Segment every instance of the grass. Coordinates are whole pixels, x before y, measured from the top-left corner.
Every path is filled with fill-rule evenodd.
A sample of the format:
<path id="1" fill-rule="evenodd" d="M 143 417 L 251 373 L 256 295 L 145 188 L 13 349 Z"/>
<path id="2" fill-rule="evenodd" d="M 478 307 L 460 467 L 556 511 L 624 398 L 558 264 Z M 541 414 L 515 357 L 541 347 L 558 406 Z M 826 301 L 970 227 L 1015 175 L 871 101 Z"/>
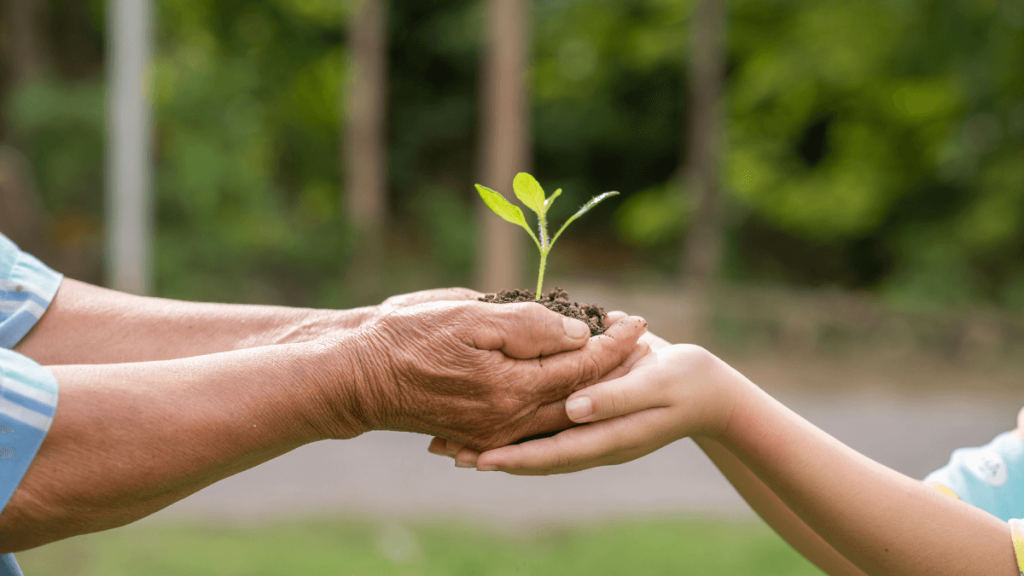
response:
<path id="1" fill-rule="evenodd" d="M 196 524 L 130 527 L 74 538 L 17 554 L 26 576 L 181 576 L 264 576 L 293 575 L 312 576 L 471 576 L 584 574 L 588 576 L 685 574 L 723 576 L 736 575 L 779 576 L 818 575 L 822 574 L 761 523 L 696 520 L 671 520 L 603 524 L 595 527 L 549 528 L 513 536 L 461 524 L 395 524 L 347 521 L 306 520 L 282 523 L 224 527 Z"/>

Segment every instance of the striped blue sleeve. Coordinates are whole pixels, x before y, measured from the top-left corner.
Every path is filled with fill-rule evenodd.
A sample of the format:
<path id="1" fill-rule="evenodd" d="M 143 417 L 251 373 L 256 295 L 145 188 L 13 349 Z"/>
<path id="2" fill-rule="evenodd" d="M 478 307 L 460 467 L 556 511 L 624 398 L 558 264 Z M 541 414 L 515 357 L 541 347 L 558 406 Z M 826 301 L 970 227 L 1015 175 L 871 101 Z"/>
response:
<path id="1" fill-rule="evenodd" d="M 58 388 L 53 374 L 27 357 L 5 349 L 0 349 L 0 511 L 4 508 L 20 482 L 50 428 L 57 404 Z"/>
<path id="2" fill-rule="evenodd" d="M 30 255 L 23 252 L 5 236 L 0 233 L 0 513 L 4 509 L 26 472 L 43 441 L 54 417 L 58 396 L 58 387 L 53 374 L 30 359 L 11 350 L 32 328 L 43 315 L 59 289 L 63 277 Z M 22 576 L 13 554 L 0 555 L 0 576 Z"/>
<path id="3" fill-rule="evenodd" d="M 19 250 L 16 245 L 0 233 L 0 348 L 11 349 L 26 335 L 41 317 L 56 294 L 63 277 L 50 269 L 34 257 Z"/>

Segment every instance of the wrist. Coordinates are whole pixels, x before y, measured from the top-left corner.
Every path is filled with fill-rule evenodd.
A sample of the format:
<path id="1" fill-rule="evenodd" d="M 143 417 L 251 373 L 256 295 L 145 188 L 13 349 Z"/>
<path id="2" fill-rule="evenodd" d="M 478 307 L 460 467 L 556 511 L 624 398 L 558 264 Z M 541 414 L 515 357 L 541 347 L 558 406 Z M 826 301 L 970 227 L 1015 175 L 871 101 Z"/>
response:
<path id="1" fill-rule="evenodd" d="M 310 342 L 343 334 L 355 330 L 372 321 L 378 316 L 378 306 L 367 306 L 358 308 L 342 310 L 330 310 L 326 309 L 312 310 L 310 315 L 301 320 L 294 336 L 294 342 Z"/>
<path id="2" fill-rule="evenodd" d="M 359 330 L 337 336 L 306 344 L 307 362 L 312 368 L 310 381 L 312 385 L 310 423 L 319 439 L 349 439 L 381 427 L 376 416 L 379 412 L 382 383 L 386 381 L 385 363 L 379 358 L 379 347 L 374 346 L 366 330 Z"/>
<path id="3" fill-rule="evenodd" d="M 752 393 L 757 387 L 740 373 L 726 363 L 709 352 L 705 352 L 703 378 L 708 385 L 705 398 L 699 403 L 707 408 L 704 421 L 695 435 L 717 442 L 723 442 L 728 434 L 734 429 L 733 422 L 736 417 L 738 407 L 748 400 Z"/>
<path id="4" fill-rule="evenodd" d="M 356 330 L 378 319 L 382 314 L 381 305 L 372 305 L 362 307 L 344 310 L 336 311 L 336 317 L 334 321 L 333 328 L 336 330 L 340 328 L 347 331 L 352 330 Z"/>
<path id="5" fill-rule="evenodd" d="M 720 431 L 713 439 L 731 451 L 735 451 L 741 446 L 745 446 L 745 439 L 752 433 L 757 434 L 759 430 L 763 431 L 762 424 L 757 423 L 765 417 L 761 410 L 764 408 L 765 399 L 771 398 L 755 384 L 741 375 L 731 384 L 729 392 L 729 410 Z"/>

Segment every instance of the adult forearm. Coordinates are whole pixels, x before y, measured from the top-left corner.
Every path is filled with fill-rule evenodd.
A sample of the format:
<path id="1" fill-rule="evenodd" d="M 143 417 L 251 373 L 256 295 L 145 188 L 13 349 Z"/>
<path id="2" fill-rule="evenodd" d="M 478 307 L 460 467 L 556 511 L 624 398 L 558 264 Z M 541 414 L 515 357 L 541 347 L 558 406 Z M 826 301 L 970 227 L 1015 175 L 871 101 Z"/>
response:
<path id="1" fill-rule="evenodd" d="M 768 525 L 802 555 L 831 576 L 865 576 L 863 572 L 843 556 L 811 529 L 791 510 L 752 472 L 737 458 L 719 443 L 705 438 L 695 438 L 695 441 L 747 503 Z"/>
<path id="2" fill-rule="evenodd" d="M 744 382 L 728 425 L 719 440 L 793 512 L 832 547 L 868 575 L 1014 575 L 1018 574 L 1008 525 L 983 511 L 945 496 L 854 451 L 804 420 L 749 382 Z"/>
<path id="3" fill-rule="evenodd" d="M 338 406 L 327 406 L 324 388 L 334 388 L 331 400 L 341 397 L 354 382 L 340 379 L 356 373 L 334 347 L 304 344 L 266 347 L 171 361 L 112 365 L 51 367 L 60 387 L 59 405 L 50 431 L 23 480 L 0 517 L 0 552 L 16 551 L 74 535 L 126 524 L 164 507 L 220 479 L 256 465 L 306 443 L 322 438 L 329 427 L 334 435 L 348 423 L 351 436 L 360 433 L 353 422 L 326 421 L 338 417 Z"/>
<path id="4" fill-rule="evenodd" d="M 356 328 L 373 317 L 376 311 L 373 307 L 339 311 L 267 306 L 197 303 L 131 295 L 65 279 L 53 302 L 33 331 L 15 349 L 43 365 L 76 364 L 106 364 L 175 359 L 274 344 L 306 342 L 336 331 Z"/>

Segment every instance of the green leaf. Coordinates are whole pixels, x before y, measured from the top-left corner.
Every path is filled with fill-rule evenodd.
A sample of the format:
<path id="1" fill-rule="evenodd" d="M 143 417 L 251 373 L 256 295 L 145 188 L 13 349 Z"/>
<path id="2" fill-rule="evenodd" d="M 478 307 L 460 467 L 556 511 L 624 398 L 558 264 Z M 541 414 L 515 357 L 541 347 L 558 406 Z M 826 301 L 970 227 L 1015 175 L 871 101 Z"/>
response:
<path id="1" fill-rule="evenodd" d="M 514 192 L 517 197 L 524 205 L 540 215 L 544 213 L 545 199 L 545 194 L 541 186 L 533 176 L 525 172 L 521 172 L 515 176 L 513 184 Z"/>
<path id="2" fill-rule="evenodd" d="M 508 222 L 521 226 L 526 230 L 540 249 L 540 244 L 531 228 L 527 224 L 522 210 L 518 207 L 512 204 L 499 193 L 487 187 L 477 184 L 476 188 L 479 194 L 487 206 L 495 213 Z"/>
<path id="3" fill-rule="evenodd" d="M 550 207 L 556 198 L 561 195 L 562 189 L 559 188 L 549 197 L 544 201 L 544 207 L 545 213 Z"/>
<path id="4" fill-rule="evenodd" d="M 589 211 L 599 203 L 608 198 L 620 194 L 616 191 L 610 191 L 593 198 L 582 207 L 571 217 L 567 220 L 556 234 L 551 241 L 550 246 L 553 246 L 555 242 L 566 228 L 575 220 Z"/>

